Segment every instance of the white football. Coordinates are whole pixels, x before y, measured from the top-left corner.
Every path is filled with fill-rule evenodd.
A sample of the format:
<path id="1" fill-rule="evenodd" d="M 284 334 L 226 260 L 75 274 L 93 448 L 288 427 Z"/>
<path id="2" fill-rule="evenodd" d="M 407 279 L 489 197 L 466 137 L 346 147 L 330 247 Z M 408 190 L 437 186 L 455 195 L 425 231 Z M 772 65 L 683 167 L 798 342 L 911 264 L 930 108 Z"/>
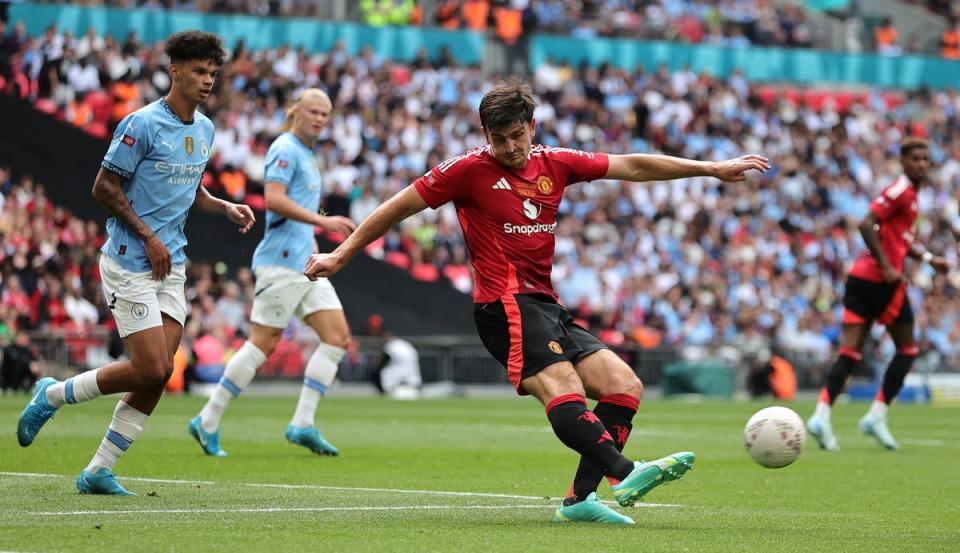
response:
<path id="1" fill-rule="evenodd" d="M 744 440 L 747 451 L 754 461 L 767 468 L 779 468 L 789 465 L 797 459 L 802 451 L 806 435 L 803 421 L 799 415 L 791 409 L 780 406 L 772 406 L 760 410 L 749 419 L 744 430 Z"/>

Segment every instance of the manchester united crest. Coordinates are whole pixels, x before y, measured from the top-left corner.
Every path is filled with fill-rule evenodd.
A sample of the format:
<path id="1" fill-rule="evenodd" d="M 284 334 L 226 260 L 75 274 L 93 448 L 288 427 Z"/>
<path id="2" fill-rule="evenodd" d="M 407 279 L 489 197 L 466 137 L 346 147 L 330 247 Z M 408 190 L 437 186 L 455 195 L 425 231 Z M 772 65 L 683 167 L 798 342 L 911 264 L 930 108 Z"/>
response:
<path id="1" fill-rule="evenodd" d="M 537 184 L 537 188 L 540 193 L 545 195 L 549 195 L 554 190 L 554 185 L 552 181 L 549 177 L 545 175 L 541 175 L 538 179 Z"/>
<path id="2" fill-rule="evenodd" d="M 188 156 L 194 152 L 194 146 L 195 146 L 193 137 L 187 136 L 184 140 L 184 148 Z"/>
<path id="3" fill-rule="evenodd" d="M 560 346 L 558 342 L 552 340 L 548 342 L 548 347 L 553 353 L 558 354 L 558 355 L 563 353 L 562 347 Z"/>

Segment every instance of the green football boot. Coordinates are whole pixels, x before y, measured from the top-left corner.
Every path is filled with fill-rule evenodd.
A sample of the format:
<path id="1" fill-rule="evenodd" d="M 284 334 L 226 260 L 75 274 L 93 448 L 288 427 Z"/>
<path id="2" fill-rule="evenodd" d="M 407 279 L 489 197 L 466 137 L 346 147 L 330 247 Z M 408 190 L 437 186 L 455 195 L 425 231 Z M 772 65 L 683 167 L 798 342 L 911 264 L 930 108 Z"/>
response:
<path id="1" fill-rule="evenodd" d="M 621 506 L 630 506 L 639 501 L 650 491 L 661 484 L 680 479 L 688 470 L 692 470 L 696 455 L 692 452 L 679 452 L 663 458 L 646 463 L 636 462 L 634 470 L 620 483 L 612 487 L 615 498 Z"/>
<path id="2" fill-rule="evenodd" d="M 634 520 L 617 512 L 599 500 L 596 493 L 591 493 L 585 500 L 571 505 L 561 505 L 555 510 L 554 522 L 596 522 L 610 524 L 635 525 Z"/>

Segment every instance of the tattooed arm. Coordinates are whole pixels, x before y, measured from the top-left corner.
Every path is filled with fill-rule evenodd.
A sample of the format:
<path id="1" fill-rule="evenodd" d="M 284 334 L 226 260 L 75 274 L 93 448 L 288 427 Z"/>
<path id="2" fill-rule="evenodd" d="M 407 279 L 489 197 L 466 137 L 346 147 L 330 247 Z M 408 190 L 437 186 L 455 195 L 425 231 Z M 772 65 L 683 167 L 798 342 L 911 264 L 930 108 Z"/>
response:
<path id="1" fill-rule="evenodd" d="M 154 232 L 135 212 L 123 190 L 123 177 L 107 169 L 101 168 L 95 180 L 92 192 L 94 198 L 110 212 L 115 218 L 129 229 L 143 242 L 152 268 L 153 278 L 158 281 L 169 275 L 172 265 L 172 258 L 166 247 Z"/>

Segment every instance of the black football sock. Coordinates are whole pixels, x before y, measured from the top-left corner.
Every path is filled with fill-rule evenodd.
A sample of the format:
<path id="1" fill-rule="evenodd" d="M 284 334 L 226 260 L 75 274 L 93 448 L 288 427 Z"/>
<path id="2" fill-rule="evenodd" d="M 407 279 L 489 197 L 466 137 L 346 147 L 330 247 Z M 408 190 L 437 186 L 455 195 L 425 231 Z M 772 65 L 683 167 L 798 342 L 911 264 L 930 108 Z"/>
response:
<path id="1" fill-rule="evenodd" d="M 832 406 L 837 396 L 843 392 L 847 379 L 852 373 L 857 364 L 862 360 L 862 354 L 852 349 L 841 347 L 837 359 L 830 369 L 825 378 L 824 388 L 821 391 L 820 402 L 825 403 Z"/>
<path id="2" fill-rule="evenodd" d="M 547 406 L 547 415 L 557 437 L 566 445 L 579 453 L 599 468 L 606 475 L 622 480 L 633 470 L 633 462 L 622 455 L 612 437 L 595 413 L 587 409 L 585 398 L 578 394 L 567 394 L 553 399 Z"/>
<path id="3" fill-rule="evenodd" d="M 897 396 L 903 385 L 905 377 L 909 372 L 916 357 L 919 349 L 915 346 L 909 348 L 899 349 L 889 364 L 885 372 L 884 379 L 882 386 L 878 392 L 876 399 L 889 405 Z"/>
<path id="4" fill-rule="evenodd" d="M 637 410 L 640 400 L 628 394 L 611 394 L 606 396 L 602 396 L 593 412 L 611 433 L 618 451 L 622 452 L 632 429 L 632 420 Z M 581 457 L 579 465 L 569 492 L 563 503 L 569 505 L 586 499 L 589 494 L 595 492 L 604 475 L 603 471 L 585 457 Z M 611 484 L 617 484 L 618 480 L 611 476 Z"/>

